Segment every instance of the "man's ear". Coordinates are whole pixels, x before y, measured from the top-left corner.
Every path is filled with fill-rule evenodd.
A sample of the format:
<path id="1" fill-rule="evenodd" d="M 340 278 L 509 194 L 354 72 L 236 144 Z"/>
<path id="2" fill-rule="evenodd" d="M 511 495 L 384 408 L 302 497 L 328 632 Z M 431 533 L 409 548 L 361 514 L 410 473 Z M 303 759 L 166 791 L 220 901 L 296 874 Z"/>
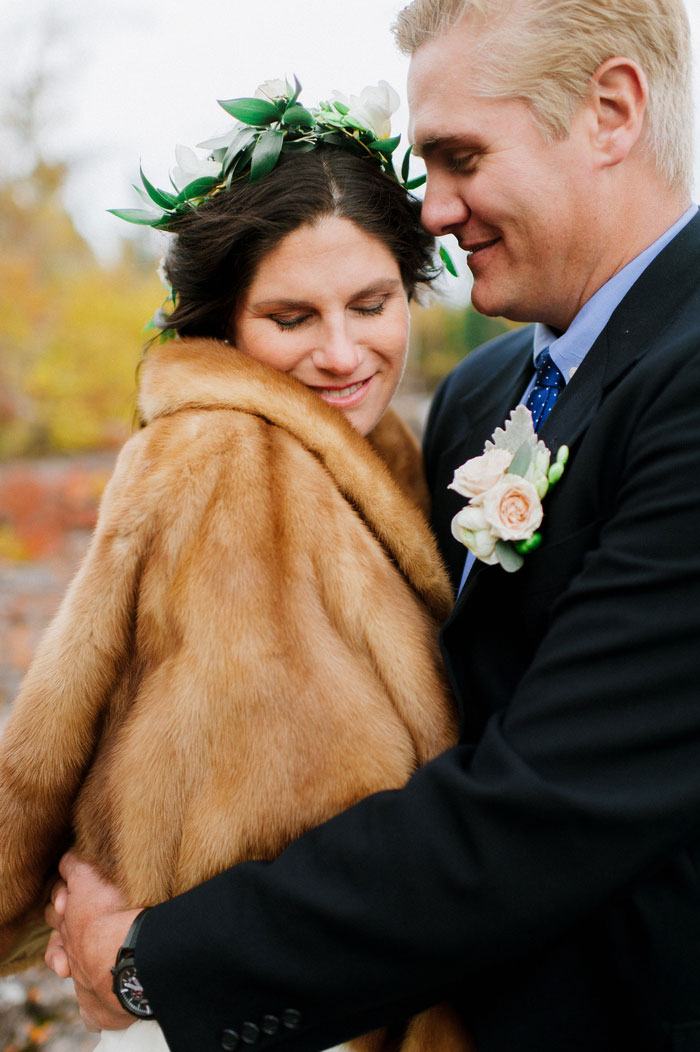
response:
<path id="1" fill-rule="evenodd" d="M 634 60 L 624 57 L 613 57 L 601 64 L 592 76 L 588 102 L 593 116 L 592 139 L 604 167 L 618 164 L 625 159 L 642 135 L 649 94 L 648 83 L 643 70 Z"/>

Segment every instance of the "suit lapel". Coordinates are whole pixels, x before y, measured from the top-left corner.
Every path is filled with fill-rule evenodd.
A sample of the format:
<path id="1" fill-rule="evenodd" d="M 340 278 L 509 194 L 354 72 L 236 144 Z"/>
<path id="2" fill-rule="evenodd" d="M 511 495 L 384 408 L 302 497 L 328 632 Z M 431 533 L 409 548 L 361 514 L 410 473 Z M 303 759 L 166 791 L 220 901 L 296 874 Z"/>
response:
<path id="1" fill-rule="evenodd" d="M 700 215 L 697 215 L 674 239 L 647 268 L 620 304 L 558 400 L 539 434 L 553 454 L 563 444 L 573 449 L 592 421 L 605 396 L 663 336 L 665 329 L 672 325 L 681 304 L 686 301 L 700 274 Z M 468 448 L 467 455 L 455 465 L 470 457 L 479 455 L 483 448 L 483 435 L 503 423 L 510 409 L 517 404 L 532 373 L 532 360 L 525 354 L 514 380 L 499 383 L 497 377 L 482 376 L 479 384 L 464 401 L 464 413 L 472 412 L 474 421 L 472 436 L 480 436 Z M 483 575 L 488 569 L 485 564 L 476 562 L 445 627 L 456 619 L 484 581 Z"/>
<path id="2" fill-rule="evenodd" d="M 603 398 L 652 347 L 657 345 L 664 332 L 673 322 L 680 305 L 688 300 L 692 288 L 696 285 L 700 262 L 700 215 L 697 215 L 650 264 L 624 298 L 562 394 L 541 430 L 541 437 L 553 452 L 562 444 L 573 447 L 590 423 Z"/>
<path id="3" fill-rule="evenodd" d="M 446 451 L 446 456 L 455 469 L 470 458 L 481 455 L 485 442 L 504 421 L 513 407 L 517 405 L 532 373 L 532 347 L 530 334 L 524 343 L 518 362 L 511 366 L 503 379 L 486 375 L 461 399 L 458 410 L 459 424 L 459 434 L 455 441 Z"/>

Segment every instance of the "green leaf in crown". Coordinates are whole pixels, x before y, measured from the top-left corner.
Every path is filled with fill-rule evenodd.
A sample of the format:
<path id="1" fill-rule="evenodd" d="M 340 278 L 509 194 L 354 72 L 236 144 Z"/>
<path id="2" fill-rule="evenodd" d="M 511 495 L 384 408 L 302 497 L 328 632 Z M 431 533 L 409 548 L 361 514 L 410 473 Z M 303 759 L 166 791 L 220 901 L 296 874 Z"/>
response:
<path id="1" fill-rule="evenodd" d="M 226 101 L 219 100 L 219 105 L 228 113 L 239 121 L 257 127 L 269 125 L 274 122 L 280 121 L 284 113 L 284 108 L 262 99 L 250 98 L 241 98 Z"/>

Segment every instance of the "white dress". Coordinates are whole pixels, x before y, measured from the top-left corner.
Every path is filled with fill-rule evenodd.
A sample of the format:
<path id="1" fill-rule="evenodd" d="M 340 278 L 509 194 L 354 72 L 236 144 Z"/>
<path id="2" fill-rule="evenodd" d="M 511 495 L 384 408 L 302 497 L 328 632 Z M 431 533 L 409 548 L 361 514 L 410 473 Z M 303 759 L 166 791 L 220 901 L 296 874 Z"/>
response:
<path id="1" fill-rule="evenodd" d="M 116 1031 L 102 1031 L 94 1052 L 171 1052 L 159 1025 L 156 1021 L 142 1020 L 134 1023 L 128 1028 Z M 344 1044 L 325 1051 L 327 1052 L 352 1052 L 348 1045 Z"/>
<path id="2" fill-rule="evenodd" d="M 151 1020 L 138 1020 L 127 1028 L 113 1031 L 103 1030 L 94 1052 L 170 1052 L 159 1023 Z"/>

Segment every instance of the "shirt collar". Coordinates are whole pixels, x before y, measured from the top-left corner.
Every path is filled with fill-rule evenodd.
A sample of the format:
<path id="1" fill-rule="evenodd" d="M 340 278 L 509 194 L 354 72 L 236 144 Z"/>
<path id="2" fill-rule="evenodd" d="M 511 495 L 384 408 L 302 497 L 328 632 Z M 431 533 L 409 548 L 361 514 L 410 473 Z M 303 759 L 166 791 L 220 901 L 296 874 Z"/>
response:
<path id="1" fill-rule="evenodd" d="M 675 223 L 652 244 L 612 277 L 588 300 L 574 318 L 567 330 L 559 335 L 543 323 L 536 323 L 533 341 L 533 359 L 537 358 L 541 351 L 548 347 L 553 360 L 568 383 L 619 304 L 650 263 L 697 213 L 698 206 L 693 204 Z"/>

